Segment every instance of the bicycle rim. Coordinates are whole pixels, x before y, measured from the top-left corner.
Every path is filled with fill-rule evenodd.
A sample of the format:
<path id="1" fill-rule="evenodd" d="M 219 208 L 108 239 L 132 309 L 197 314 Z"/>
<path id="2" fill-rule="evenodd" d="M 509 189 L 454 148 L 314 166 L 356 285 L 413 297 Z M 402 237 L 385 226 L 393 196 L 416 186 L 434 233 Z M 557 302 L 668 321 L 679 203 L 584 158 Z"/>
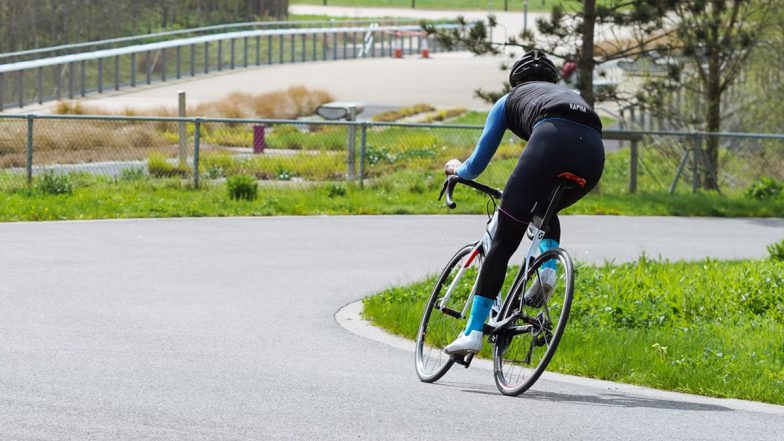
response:
<path id="1" fill-rule="evenodd" d="M 568 320 L 574 288 L 573 262 L 565 250 L 558 248 L 544 253 L 534 261 L 526 277 L 515 292 L 506 299 L 501 315 L 502 318 L 519 315 L 507 329 L 495 337 L 493 346 L 494 374 L 496 385 L 503 394 L 515 396 L 524 392 L 534 384 L 546 368 L 556 350 Z M 538 278 L 543 274 L 542 265 L 551 259 L 555 259 L 557 270 L 556 282 L 551 294 L 542 298 L 541 302 L 524 301 L 523 296 L 530 287 L 539 285 Z"/>
<path id="2" fill-rule="evenodd" d="M 443 352 L 443 348 L 458 336 L 465 328 L 466 320 L 453 317 L 437 309 L 460 270 L 471 259 L 469 267 L 461 277 L 448 301 L 444 306 L 454 311 L 461 312 L 465 306 L 472 287 L 477 275 L 477 269 L 481 264 L 482 257 L 481 252 L 472 259 L 470 255 L 474 244 L 470 244 L 462 248 L 454 255 L 438 278 L 426 305 L 420 325 L 416 340 L 415 359 L 416 372 L 422 382 L 433 382 L 438 380 L 447 372 L 454 362 L 450 356 Z"/>

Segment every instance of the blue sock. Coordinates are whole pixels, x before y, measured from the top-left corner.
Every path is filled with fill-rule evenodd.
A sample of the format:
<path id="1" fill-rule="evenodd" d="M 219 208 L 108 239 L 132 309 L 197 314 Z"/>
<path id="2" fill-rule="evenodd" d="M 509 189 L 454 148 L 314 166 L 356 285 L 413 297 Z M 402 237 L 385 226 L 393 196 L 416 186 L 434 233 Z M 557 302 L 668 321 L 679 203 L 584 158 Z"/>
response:
<path id="1" fill-rule="evenodd" d="M 482 331 L 484 323 L 490 313 L 494 300 L 479 296 L 475 294 L 467 326 L 463 335 L 469 335 L 471 331 Z"/>
<path id="2" fill-rule="evenodd" d="M 558 247 L 559 243 L 552 239 L 543 239 L 539 245 L 539 250 L 541 254 L 547 251 Z M 552 259 L 545 262 L 541 267 L 546 268 L 556 269 L 556 259 Z"/>

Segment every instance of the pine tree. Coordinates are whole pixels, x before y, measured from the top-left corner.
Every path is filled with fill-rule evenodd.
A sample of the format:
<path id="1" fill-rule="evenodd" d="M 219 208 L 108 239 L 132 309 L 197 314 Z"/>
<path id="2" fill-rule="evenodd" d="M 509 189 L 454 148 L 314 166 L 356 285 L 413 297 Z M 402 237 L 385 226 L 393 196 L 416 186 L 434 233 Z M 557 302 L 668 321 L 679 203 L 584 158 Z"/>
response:
<path id="1" fill-rule="evenodd" d="M 774 14 L 775 0 L 691 0 L 677 3 L 673 13 L 677 42 L 670 48 L 670 54 L 681 59 L 681 64 L 671 71 L 667 79 L 653 80 L 640 95 L 640 99 L 661 116 L 666 118 L 687 119 L 696 128 L 709 132 L 722 132 L 722 98 L 739 77 L 754 49 L 758 47 L 759 39 L 780 14 Z M 719 137 L 707 137 L 704 154 L 705 164 L 702 179 L 703 188 L 718 190 L 719 152 Z M 664 107 L 662 96 L 679 89 L 692 92 L 698 106 L 687 118 L 680 114 L 681 109 Z"/>

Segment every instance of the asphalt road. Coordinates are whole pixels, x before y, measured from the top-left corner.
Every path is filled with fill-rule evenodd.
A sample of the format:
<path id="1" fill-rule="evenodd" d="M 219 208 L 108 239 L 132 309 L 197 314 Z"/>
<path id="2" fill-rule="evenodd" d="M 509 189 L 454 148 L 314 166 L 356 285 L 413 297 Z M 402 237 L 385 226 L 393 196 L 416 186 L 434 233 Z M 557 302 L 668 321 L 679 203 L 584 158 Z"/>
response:
<path id="1" fill-rule="evenodd" d="M 349 333 L 332 316 L 343 306 L 389 285 L 412 281 L 438 269 L 459 245 L 478 236 L 484 221 L 477 216 L 357 216 L 146 220 L 0 224 L 2 283 L 0 287 L 0 438 L 4 440 L 185 440 L 352 439 L 385 440 L 524 439 L 779 440 L 784 438 L 784 407 L 685 397 L 659 397 L 605 384 L 549 377 L 520 398 L 503 397 L 495 389 L 491 373 L 480 366 L 454 370 L 436 385 L 421 384 L 414 373 L 412 353 Z M 634 259 L 642 250 L 679 259 L 764 257 L 765 245 L 783 238 L 784 220 L 593 217 L 564 217 L 564 244 L 577 258 L 594 262 Z"/>

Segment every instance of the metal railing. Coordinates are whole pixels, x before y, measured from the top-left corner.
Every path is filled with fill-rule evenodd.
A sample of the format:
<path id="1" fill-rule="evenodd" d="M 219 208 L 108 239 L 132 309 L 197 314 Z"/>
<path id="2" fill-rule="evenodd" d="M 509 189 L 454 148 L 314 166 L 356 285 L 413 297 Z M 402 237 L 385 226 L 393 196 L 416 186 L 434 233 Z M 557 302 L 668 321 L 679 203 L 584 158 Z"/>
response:
<path id="1" fill-rule="evenodd" d="M 404 170 L 423 171 L 452 157 L 466 157 L 472 150 L 483 126 L 467 125 L 254 119 L 56 115 L 0 115 L 0 180 L 24 178 L 29 185 L 36 176 L 46 173 L 83 173 L 117 179 L 129 170 L 151 176 L 187 176 L 197 188 L 204 179 L 213 180 L 239 173 L 251 174 L 270 184 L 307 185 L 323 182 L 363 181 L 393 175 Z M 720 194 L 738 194 L 765 175 L 784 181 L 784 134 L 613 131 L 604 131 L 607 159 L 601 190 L 631 194 L 638 191 L 667 193 L 699 191 L 708 180 L 715 182 Z M 517 158 L 522 148 L 510 134 L 495 156 L 500 160 Z M 710 160 L 706 139 L 718 139 L 715 162 Z M 620 146 L 618 140 L 631 145 Z M 179 146 L 187 146 L 186 153 Z"/>
<path id="2" fill-rule="evenodd" d="M 381 25 L 395 26 L 417 24 L 419 20 L 409 19 L 388 18 L 384 19 L 321 20 L 317 21 L 270 21 L 234 23 L 208 26 L 145 34 L 54 46 L 0 54 L 0 60 L 4 63 L 12 63 L 34 59 L 45 58 L 69 54 L 134 45 L 141 41 L 149 43 L 157 41 L 169 40 L 173 37 L 180 38 L 187 35 L 196 36 L 200 35 L 224 33 L 229 30 L 236 30 L 240 28 L 246 28 L 243 30 L 294 28 L 365 26 L 375 23 Z"/>
<path id="3" fill-rule="evenodd" d="M 101 93 L 112 90 L 222 71 L 272 64 L 392 56 L 394 43 L 400 45 L 403 54 L 415 54 L 422 51 L 424 38 L 419 25 L 391 26 L 249 30 L 200 36 L 47 58 L 0 65 L 0 111 L 13 107 L 22 108 L 28 104 L 79 97 L 94 92 Z M 442 50 L 434 40 L 428 44 L 430 52 Z M 395 40 L 394 33 L 407 32 L 406 37 Z M 443 24 L 438 26 L 448 28 L 457 25 Z"/>

